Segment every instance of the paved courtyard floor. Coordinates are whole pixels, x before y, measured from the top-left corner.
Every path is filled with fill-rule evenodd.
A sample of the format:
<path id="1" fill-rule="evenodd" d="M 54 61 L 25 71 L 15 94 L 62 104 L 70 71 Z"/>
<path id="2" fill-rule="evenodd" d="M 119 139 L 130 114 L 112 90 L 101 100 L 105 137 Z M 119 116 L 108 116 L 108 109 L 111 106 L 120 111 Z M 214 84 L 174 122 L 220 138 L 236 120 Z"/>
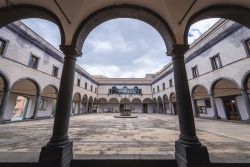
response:
<path id="1" fill-rule="evenodd" d="M 146 159 L 170 159 L 174 158 L 174 143 L 177 138 L 179 133 L 178 120 L 176 116 L 172 116 L 156 114 L 138 114 L 138 118 L 125 119 L 123 118 L 114 118 L 112 114 L 91 114 L 71 117 L 70 124 L 69 135 L 74 145 L 74 158 L 83 159 L 113 158 Z M 212 162 L 250 162 L 250 125 L 244 124 L 210 120 L 196 119 L 197 134 L 203 144 L 207 146 L 210 156 Z M 47 143 L 52 132 L 53 119 L 48 120 L 43 120 L 23 122 L 0 125 L 0 161 L 37 161 L 41 147 Z"/>

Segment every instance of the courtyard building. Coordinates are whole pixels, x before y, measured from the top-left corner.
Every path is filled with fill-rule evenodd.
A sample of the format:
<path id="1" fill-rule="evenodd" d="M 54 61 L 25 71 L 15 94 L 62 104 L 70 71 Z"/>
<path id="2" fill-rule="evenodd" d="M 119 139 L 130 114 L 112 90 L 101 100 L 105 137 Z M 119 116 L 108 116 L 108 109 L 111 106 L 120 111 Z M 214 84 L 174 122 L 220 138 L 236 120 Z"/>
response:
<path id="1" fill-rule="evenodd" d="M 39 159 L 36 163 L 10 164 L 25 166 L 56 166 L 60 167 L 81 166 L 94 166 L 98 164 L 102 166 L 153 166 L 205 167 L 212 166 L 223 166 L 223 162 L 218 164 L 211 162 L 206 145 L 210 143 L 201 141 L 196 135 L 195 116 L 202 122 L 218 121 L 218 125 L 224 126 L 222 120 L 245 125 L 241 127 L 243 133 L 250 122 L 250 30 L 249 20 L 250 16 L 250 4 L 248 0 L 230 1 L 185 1 L 179 0 L 175 2 L 166 0 L 152 1 L 113 1 L 106 0 L 93 2 L 81 1 L 72 2 L 60 0 L 51 1 L 43 0 L 38 2 L 12 0 L 14 1 L 0 1 L 0 114 L 0 127 L 8 129 L 7 125 L 13 125 L 17 122 L 21 122 L 20 126 L 25 126 L 28 120 L 38 123 L 39 119 L 54 120 L 51 136 L 46 144 L 40 146 Z M 179 136 L 170 145 L 175 147 L 174 155 L 171 160 L 147 161 L 127 160 L 129 161 L 107 161 L 92 160 L 88 161 L 74 160 L 73 155 L 73 144 L 69 137 L 68 132 L 71 117 L 77 123 L 86 116 L 110 118 L 108 113 L 118 113 L 124 110 L 128 110 L 135 114 L 142 114 L 146 120 L 149 115 L 161 116 L 168 119 L 155 118 L 163 124 L 167 120 L 173 123 L 179 121 L 179 128 L 169 127 L 180 132 Z M 83 55 L 81 51 L 86 39 L 90 32 L 103 22 L 118 18 L 132 18 L 146 22 L 158 31 L 162 38 L 166 47 L 167 56 L 171 56 L 172 61 L 159 71 L 154 74 L 146 74 L 144 78 L 111 78 L 100 75 L 92 75 L 77 64 L 77 58 Z M 28 18 L 41 18 L 53 22 L 58 26 L 61 37 L 60 50 L 54 47 L 33 31 L 19 20 Z M 222 18 L 189 46 L 187 38 L 190 26 L 196 22 L 208 18 Z M 247 153 L 243 148 L 247 148 L 246 135 L 236 139 L 244 141 L 240 147 Z M 224 134 L 227 138 L 231 133 L 226 132 L 215 137 L 222 139 Z M 209 131 L 205 124 L 199 123 L 197 124 Z M 119 123 L 114 125 L 122 129 Z M 44 127 L 48 123 L 41 122 Z M 205 134 L 199 130 L 199 135 Z M 250 165 L 248 164 L 235 164 L 239 165 Z M 132 122 L 130 126 L 135 126 Z"/>

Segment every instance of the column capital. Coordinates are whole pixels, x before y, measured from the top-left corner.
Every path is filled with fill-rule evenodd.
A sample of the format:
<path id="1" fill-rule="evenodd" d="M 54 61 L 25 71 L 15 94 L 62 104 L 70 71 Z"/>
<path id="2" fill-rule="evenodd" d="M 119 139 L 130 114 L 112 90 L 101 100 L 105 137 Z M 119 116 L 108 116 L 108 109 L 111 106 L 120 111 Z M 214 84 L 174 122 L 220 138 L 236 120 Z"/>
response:
<path id="1" fill-rule="evenodd" d="M 172 45 L 172 48 L 171 46 L 170 50 L 167 51 L 167 55 L 173 57 L 179 56 L 177 57 L 182 56 L 184 56 L 184 53 L 189 49 L 189 45 L 181 44 L 175 44 L 177 45 Z"/>
<path id="2" fill-rule="evenodd" d="M 67 56 L 72 56 L 79 57 L 83 54 L 82 53 L 77 47 L 70 45 L 60 45 L 60 48 L 63 53 Z"/>

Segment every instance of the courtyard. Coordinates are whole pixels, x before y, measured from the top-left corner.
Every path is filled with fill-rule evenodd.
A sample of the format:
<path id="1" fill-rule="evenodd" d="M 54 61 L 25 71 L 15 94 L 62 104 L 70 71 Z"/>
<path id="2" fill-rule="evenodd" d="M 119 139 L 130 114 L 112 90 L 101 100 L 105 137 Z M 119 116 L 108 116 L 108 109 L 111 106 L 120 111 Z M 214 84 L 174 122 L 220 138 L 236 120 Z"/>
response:
<path id="1" fill-rule="evenodd" d="M 69 131 L 69 135 L 74 145 L 74 158 L 77 159 L 174 159 L 174 143 L 177 138 L 179 133 L 177 116 L 164 115 L 158 114 L 137 114 L 139 118 L 133 118 L 129 119 L 123 118 L 114 118 L 113 116 L 118 114 L 90 114 L 71 117 Z M 249 124 L 227 122 L 201 119 L 195 119 L 196 124 L 197 134 L 203 144 L 207 146 L 210 156 L 211 162 L 226 162 L 230 163 L 245 162 L 250 162 L 250 131 Z M 48 142 L 52 132 L 53 122 L 52 118 L 45 120 L 41 120 L 21 122 L 0 125 L 0 162 L 9 162 L 38 161 L 40 149 Z"/>

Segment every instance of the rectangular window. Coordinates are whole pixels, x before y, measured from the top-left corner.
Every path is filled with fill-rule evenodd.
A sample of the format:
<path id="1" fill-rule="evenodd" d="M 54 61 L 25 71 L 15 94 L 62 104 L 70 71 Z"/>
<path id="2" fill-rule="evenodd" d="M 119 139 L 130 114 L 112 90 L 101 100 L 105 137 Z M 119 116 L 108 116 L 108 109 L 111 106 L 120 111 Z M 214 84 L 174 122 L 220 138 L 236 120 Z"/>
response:
<path id="1" fill-rule="evenodd" d="M 215 70 L 221 67 L 222 66 L 220 58 L 220 56 L 218 55 L 215 56 L 210 58 L 212 69 Z"/>
<path id="2" fill-rule="evenodd" d="M 85 89 L 87 89 L 87 82 L 85 82 Z"/>
<path id="3" fill-rule="evenodd" d="M 30 56 L 29 65 L 28 63 L 29 67 L 30 67 L 34 69 L 37 69 L 39 60 L 39 58 L 33 55 Z"/>
<path id="4" fill-rule="evenodd" d="M 159 86 L 157 86 L 157 92 L 161 91 L 159 90 Z"/>
<path id="5" fill-rule="evenodd" d="M 53 66 L 52 75 L 52 76 L 57 77 L 58 75 L 59 68 L 55 66 Z"/>
<path id="6" fill-rule="evenodd" d="M 205 99 L 204 102 L 205 100 L 205 105 L 207 108 L 211 108 L 211 104 L 210 99 Z"/>
<path id="7" fill-rule="evenodd" d="M 0 40 L 0 55 L 3 55 L 6 45 L 6 41 L 5 41 L 1 39 Z"/>
<path id="8" fill-rule="evenodd" d="M 192 68 L 193 79 L 194 78 L 195 78 L 199 76 L 198 70 L 198 66 L 196 66 Z"/>
<path id="9" fill-rule="evenodd" d="M 81 87 L 80 86 L 80 79 L 78 77 L 77 82 L 77 86 Z"/>
<path id="10" fill-rule="evenodd" d="M 91 84 L 90 90 L 93 91 L 93 86 Z"/>
<path id="11" fill-rule="evenodd" d="M 165 83 L 162 83 L 163 90 L 165 90 Z"/>
<path id="12" fill-rule="evenodd" d="M 207 111 L 205 106 L 198 106 L 197 109 L 199 113 L 203 114 L 207 114 Z"/>
<path id="13" fill-rule="evenodd" d="M 155 88 L 153 88 L 153 95 L 155 92 Z"/>
<path id="14" fill-rule="evenodd" d="M 169 81 L 169 87 L 173 87 L 173 82 L 171 78 Z"/>

